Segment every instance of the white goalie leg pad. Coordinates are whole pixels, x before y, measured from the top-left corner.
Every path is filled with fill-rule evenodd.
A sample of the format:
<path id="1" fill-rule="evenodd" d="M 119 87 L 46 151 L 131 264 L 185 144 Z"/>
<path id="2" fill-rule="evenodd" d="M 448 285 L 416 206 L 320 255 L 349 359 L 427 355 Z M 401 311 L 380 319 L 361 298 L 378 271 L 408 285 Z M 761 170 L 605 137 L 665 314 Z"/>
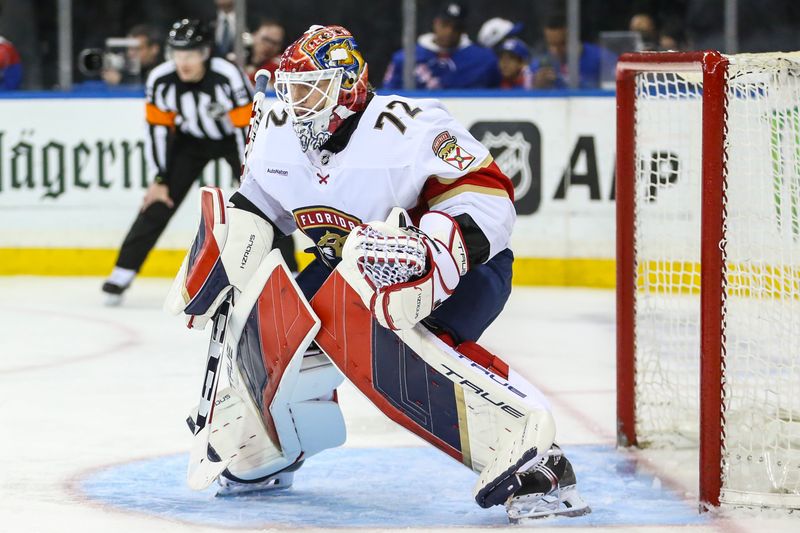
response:
<path id="1" fill-rule="evenodd" d="M 536 463 L 552 446 L 555 435 L 555 425 L 549 402 L 537 388 L 510 367 L 505 376 L 491 367 L 483 366 L 463 353 L 459 352 L 424 328 L 418 326 L 413 329 L 399 332 L 400 339 L 433 368 L 455 384 L 458 403 L 463 402 L 463 409 L 459 407 L 459 425 L 461 440 L 461 451 L 464 463 L 480 474 L 473 491 L 477 503 L 483 507 L 503 504 L 519 486 L 519 481 L 513 474 Z"/>
<path id="2" fill-rule="evenodd" d="M 312 356 L 304 358 L 304 363 L 310 359 L 312 364 L 303 364 L 295 391 L 298 398 L 322 392 L 318 397 L 293 402 L 290 407 L 294 425 L 276 424 L 279 442 L 286 444 L 283 448 L 272 441 L 265 429 L 262 417 L 251 398 L 230 386 L 218 391 L 212 432 L 209 441 L 215 452 L 223 459 L 231 458 L 226 470 L 241 480 L 253 480 L 272 475 L 290 466 L 300 459 L 305 459 L 321 451 L 343 444 L 345 435 L 344 420 L 338 403 L 333 400 L 333 391 L 342 381 L 342 376 L 328 360 L 321 366 Z"/>
<path id="3" fill-rule="evenodd" d="M 190 328 L 203 329 L 218 307 L 231 287 L 238 293 L 244 289 L 272 248 L 274 230 L 267 221 L 252 213 L 236 208 L 226 207 L 221 189 L 213 187 L 202 187 L 201 192 L 201 218 L 198 232 L 182 264 L 169 292 L 164 305 L 165 309 L 174 314 L 185 313 Z"/>
<path id="4" fill-rule="evenodd" d="M 230 459 L 227 468 L 230 473 L 242 480 L 260 479 L 278 472 L 325 449 L 342 445 L 346 436 L 343 416 L 332 391 L 345 379 L 325 355 L 318 351 L 308 349 L 319 328 L 319 321 L 288 271 L 279 251 L 275 249 L 262 263 L 259 270 L 238 297 L 231 314 L 226 354 L 230 387 L 219 394 L 210 441 L 217 454 L 224 460 Z M 273 339 L 274 331 L 267 329 L 283 319 L 290 330 L 284 339 Z M 313 325 L 299 330 L 294 327 L 303 320 L 290 318 L 297 308 L 301 310 L 300 318 Z M 292 353 L 263 353 L 271 346 L 290 346 Z"/>
<path id="5" fill-rule="evenodd" d="M 552 445 L 555 437 L 555 423 L 550 411 L 538 410 L 527 413 L 522 425 L 509 432 L 501 433 L 496 442 L 496 452 L 483 469 L 473 489 L 473 494 L 477 502 L 483 507 L 503 504 L 515 492 L 520 488 L 519 479 L 515 476 L 516 472 L 526 470 L 541 461 Z"/>
<path id="6" fill-rule="evenodd" d="M 343 444 L 346 436 L 344 421 L 339 405 L 335 398 L 335 389 L 343 382 L 344 377 L 325 354 L 320 349 L 312 348 L 305 353 L 298 381 L 292 396 L 291 409 L 299 441 L 305 458 L 326 449 Z"/>

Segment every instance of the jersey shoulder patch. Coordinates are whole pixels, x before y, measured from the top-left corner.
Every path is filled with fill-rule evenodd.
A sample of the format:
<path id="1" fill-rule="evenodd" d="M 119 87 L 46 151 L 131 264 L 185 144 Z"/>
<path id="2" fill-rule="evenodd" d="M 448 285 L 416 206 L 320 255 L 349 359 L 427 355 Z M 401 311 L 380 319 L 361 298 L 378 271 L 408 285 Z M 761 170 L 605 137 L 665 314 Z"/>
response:
<path id="1" fill-rule="evenodd" d="M 440 159 L 449 165 L 460 171 L 464 170 L 472 164 L 475 158 L 467 149 L 460 145 L 457 137 L 447 129 L 440 132 L 434 137 L 431 148 L 434 154 Z"/>

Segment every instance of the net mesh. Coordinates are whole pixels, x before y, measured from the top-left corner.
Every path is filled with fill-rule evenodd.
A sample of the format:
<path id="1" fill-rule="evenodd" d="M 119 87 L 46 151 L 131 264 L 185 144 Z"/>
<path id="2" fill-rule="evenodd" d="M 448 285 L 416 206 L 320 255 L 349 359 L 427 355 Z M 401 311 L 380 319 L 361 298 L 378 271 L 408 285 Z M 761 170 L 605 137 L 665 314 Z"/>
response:
<path id="1" fill-rule="evenodd" d="M 700 234 L 701 87 L 683 73 L 643 73 L 637 76 L 636 93 L 636 156 L 637 166 L 635 192 L 637 286 L 636 309 L 636 387 L 637 409 L 636 428 L 640 443 L 686 446 L 697 440 L 699 419 L 698 413 L 700 306 Z"/>
<path id="2" fill-rule="evenodd" d="M 800 108 L 800 61 L 796 55 L 743 55 L 730 57 L 727 83 L 725 221 L 724 389 L 723 502 L 800 507 Z M 637 266 L 636 325 L 636 422 L 639 441 L 652 445 L 697 445 L 699 421 L 700 300 L 702 85 L 696 71 L 667 73 L 643 72 L 636 77 L 636 254 Z"/>

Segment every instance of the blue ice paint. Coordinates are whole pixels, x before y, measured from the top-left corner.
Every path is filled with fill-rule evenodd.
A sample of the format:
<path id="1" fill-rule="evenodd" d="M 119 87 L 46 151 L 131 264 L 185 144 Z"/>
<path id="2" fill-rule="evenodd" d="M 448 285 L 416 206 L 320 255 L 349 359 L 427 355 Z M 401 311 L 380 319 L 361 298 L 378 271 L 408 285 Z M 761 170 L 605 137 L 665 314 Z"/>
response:
<path id="1" fill-rule="evenodd" d="M 408 527 L 500 526 L 508 523 L 503 508 L 481 509 L 472 500 L 471 489 L 477 476 L 437 450 L 423 448 L 338 448 L 310 458 L 296 474 L 292 489 L 264 495 L 216 499 L 214 487 L 202 492 L 191 491 L 185 484 L 187 455 L 171 455 L 113 466 L 91 473 L 77 485 L 87 498 L 118 508 L 163 518 L 202 525 L 238 528 L 299 527 L 373 528 Z M 548 526 L 630 526 L 704 524 L 708 518 L 698 514 L 695 507 L 654 481 L 653 476 L 638 471 L 632 459 L 608 446 L 565 446 L 565 451 L 575 468 L 582 494 L 594 511 L 584 517 L 547 519 Z"/>

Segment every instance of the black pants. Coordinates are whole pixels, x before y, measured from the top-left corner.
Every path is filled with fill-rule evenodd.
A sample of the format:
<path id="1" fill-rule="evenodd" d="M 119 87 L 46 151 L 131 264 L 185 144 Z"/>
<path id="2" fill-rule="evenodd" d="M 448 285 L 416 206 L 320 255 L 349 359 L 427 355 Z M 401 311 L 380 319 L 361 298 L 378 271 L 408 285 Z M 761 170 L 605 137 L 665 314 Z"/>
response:
<path id="1" fill-rule="evenodd" d="M 222 158 L 230 165 L 234 176 L 238 176 L 240 171 L 240 163 L 237 146 L 234 137 L 230 137 L 217 141 L 194 138 L 178 134 L 170 147 L 168 177 L 169 194 L 174 204 L 174 209 L 161 202 L 155 202 L 139 213 L 123 242 L 117 261 L 116 266 L 138 272 L 170 220 L 205 167 L 210 161 Z M 297 267 L 294 255 L 294 247 L 291 236 L 277 236 L 274 246 L 280 249 L 290 270 L 296 271 Z"/>

